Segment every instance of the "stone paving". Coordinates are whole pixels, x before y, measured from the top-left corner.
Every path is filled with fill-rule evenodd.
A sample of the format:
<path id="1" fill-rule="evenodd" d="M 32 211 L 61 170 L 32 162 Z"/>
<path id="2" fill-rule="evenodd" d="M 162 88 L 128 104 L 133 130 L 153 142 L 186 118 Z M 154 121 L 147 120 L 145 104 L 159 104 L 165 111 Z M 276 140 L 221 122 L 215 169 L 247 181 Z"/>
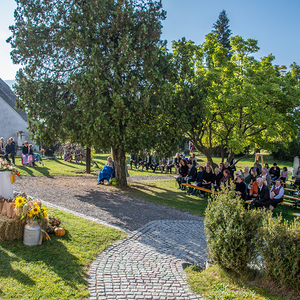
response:
<path id="1" fill-rule="evenodd" d="M 201 221 L 188 221 L 172 220 L 154 221 L 150 222 L 138 230 L 129 234 L 127 238 L 120 241 L 108 248 L 100 254 L 91 266 L 89 282 L 90 300 L 114 299 L 202 299 L 201 297 L 191 292 L 185 280 L 185 276 L 182 265 L 184 263 L 192 263 L 203 267 L 207 258 L 205 251 L 206 243 L 203 220 Z"/>

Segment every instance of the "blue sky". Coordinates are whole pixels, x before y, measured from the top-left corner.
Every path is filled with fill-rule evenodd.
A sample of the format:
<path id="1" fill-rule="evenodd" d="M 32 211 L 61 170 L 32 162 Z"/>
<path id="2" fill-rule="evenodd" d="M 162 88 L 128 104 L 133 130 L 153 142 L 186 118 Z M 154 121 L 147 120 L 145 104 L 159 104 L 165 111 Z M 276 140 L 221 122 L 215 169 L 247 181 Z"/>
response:
<path id="1" fill-rule="evenodd" d="M 171 46 L 171 41 L 185 37 L 192 40 L 198 44 L 202 43 L 205 39 L 205 35 L 211 31 L 213 23 L 216 21 L 220 12 L 225 9 L 230 20 L 230 28 L 233 34 L 242 36 L 244 39 L 251 38 L 258 40 L 258 44 L 261 49 L 256 56 L 258 58 L 273 53 L 276 58 L 275 63 L 279 65 L 284 65 L 288 66 L 293 62 L 300 64 L 300 28 L 299 24 L 300 0 L 259 0 L 254 0 L 250 1 L 242 0 L 162 0 L 164 8 L 167 12 L 167 18 L 163 23 L 163 33 L 162 38 L 168 40 L 169 49 Z M 9 53 L 11 50 L 9 45 L 4 42 L 11 35 L 8 26 L 14 23 L 13 12 L 16 6 L 15 0 L 0 0 L 0 77 L 4 80 L 9 80 L 14 79 L 15 74 L 19 67 L 12 64 Z"/>

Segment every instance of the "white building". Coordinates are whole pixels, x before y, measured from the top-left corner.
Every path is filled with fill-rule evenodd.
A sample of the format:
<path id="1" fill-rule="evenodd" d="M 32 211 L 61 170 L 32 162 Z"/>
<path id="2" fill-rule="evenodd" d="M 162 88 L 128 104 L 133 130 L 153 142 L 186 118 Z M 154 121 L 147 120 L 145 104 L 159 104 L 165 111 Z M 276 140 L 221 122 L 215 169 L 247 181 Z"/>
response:
<path id="1" fill-rule="evenodd" d="M 21 149 L 24 142 L 26 140 L 30 143 L 31 141 L 29 137 L 29 132 L 27 129 L 28 125 L 26 113 L 22 111 L 15 108 L 15 101 L 16 97 L 9 86 L 0 78 L 0 137 L 4 137 L 5 143 L 9 137 L 13 137 L 16 143 L 17 149 Z"/>

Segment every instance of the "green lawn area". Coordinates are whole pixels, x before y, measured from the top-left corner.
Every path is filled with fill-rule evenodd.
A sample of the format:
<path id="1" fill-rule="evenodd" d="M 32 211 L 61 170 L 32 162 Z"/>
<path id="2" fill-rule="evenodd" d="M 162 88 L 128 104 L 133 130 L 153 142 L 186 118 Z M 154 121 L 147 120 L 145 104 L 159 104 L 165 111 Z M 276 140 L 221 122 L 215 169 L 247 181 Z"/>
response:
<path id="1" fill-rule="evenodd" d="M 52 241 L 46 241 L 42 245 L 32 247 L 24 246 L 21 240 L 5 242 L 0 242 L 0 299 L 86 299 L 89 295 L 87 277 L 89 268 L 92 262 L 100 252 L 118 240 L 125 237 L 125 233 L 81 218 L 55 209 L 49 208 L 49 213 L 54 214 L 62 220 L 62 226 L 66 231 L 65 237 L 57 237 L 54 235 L 50 235 Z"/>
<path id="2" fill-rule="evenodd" d="M 189 266 L 185 271 L 188 283 L 194 292 L 205 297 L 205 300 L 221 300 L 234 299 L 239 300 L 243 299 L 266 300 L 276 300 L 299 299 L 286 291 L 279 291 L 279 289 L 274 288 L 274 284 L 270 283 L 257 273 L 253 272 L 244 277 L 238 277 L 232 274 L 226 272 L 217 266 L 212 266 L 203 271 L 193 266 Z"/>

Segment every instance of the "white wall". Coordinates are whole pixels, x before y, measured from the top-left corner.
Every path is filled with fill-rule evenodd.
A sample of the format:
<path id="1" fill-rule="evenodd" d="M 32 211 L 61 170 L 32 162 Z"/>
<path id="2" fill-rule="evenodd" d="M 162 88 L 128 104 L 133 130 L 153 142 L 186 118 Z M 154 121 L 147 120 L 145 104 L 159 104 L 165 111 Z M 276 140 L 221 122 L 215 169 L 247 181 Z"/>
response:
<path id="1" fill-rule="evenodd" d="M 24 136 L 22 139 L 22 141 L 26 140 L 30 143 L 29 132 L 26 128 L 27 128 L 28 124 L 15 110 L 0 97 L 0 137 L 4 137 L 5 141 L 6 142 L 9 137 L 13 137 L 17 145 L 18 138 L 17 140 L 17 132 L 22 131 L 24 132 Z M 23 145 L 19 145 L 17 146 L 21 146 Z"/>

